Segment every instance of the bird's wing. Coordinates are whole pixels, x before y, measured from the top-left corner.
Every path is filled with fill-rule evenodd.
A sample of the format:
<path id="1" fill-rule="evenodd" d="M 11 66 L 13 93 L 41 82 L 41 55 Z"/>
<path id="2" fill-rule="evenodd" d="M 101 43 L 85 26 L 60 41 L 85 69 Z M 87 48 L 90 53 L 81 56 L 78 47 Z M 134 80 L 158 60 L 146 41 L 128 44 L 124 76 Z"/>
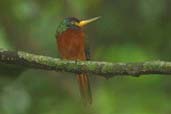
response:
<path id="1" fill-rule="evenodd" d="M 88 45 L 87 39 L 85 45 L 85 50 L 86 60 L 90 60 L 91 59 L 90 48 L 89 43 Z"/>

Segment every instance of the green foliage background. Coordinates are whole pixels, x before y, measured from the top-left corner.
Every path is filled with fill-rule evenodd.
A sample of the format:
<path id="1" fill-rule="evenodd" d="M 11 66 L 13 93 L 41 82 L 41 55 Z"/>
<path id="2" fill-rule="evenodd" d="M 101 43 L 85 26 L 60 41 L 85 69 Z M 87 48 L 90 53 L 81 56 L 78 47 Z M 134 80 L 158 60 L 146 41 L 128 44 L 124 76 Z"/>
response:
<path id="1" fill-rule="evenodd" d="M 73 16 L 81 19 L 85 19 L 97 16 L 103 17 L 98 21 L 87 26 L 85 29 L 91 50 L 92 60 L 116 62 L 132 62 L 152 60 L 171 60 L 171 38 L 171 13 L 170 0 L 0 0 L 0 48 L 15 50 L 20 50 L 55 57 L 59 57 L 56 47 L 55 33 L 57 26 L 62 19 L 69 16 Z M 85 107 L 80 100 L 77 84 L 74 74 L 66 73 L 61 73 L 33 70 L 16 70 L 15 73 L 8 69 L 8 73 L 0 73 L 0 114 L 83 114 L 167 114 L 171 113 L 171 80 L 170 76 L 159 76 L 153 75 L 136 78 L 132 77 L 119 77 L 108 80 L 98 77 L 92 78 L 93 104 L 89 107 Z M 5 70 L 1 68 L 0 71 Z"/>

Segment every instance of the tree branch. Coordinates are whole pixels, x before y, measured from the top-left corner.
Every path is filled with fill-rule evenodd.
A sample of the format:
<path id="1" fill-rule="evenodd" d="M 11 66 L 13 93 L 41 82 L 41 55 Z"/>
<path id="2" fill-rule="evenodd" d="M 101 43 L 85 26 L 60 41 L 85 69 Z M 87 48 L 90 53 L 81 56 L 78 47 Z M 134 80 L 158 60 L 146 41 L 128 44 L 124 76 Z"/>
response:
<path id="1" fill-rule="evenodd" d="M 109 78 L 113 76 L 127 76 L 125 75 L 137 76 L 145 74 L 171 74 L 171 62 L 157 61 L 153 61 L 134 63 L 115 63 L 105 62 L 85 61 L 77 61 L 61 60 L 61 59 L 44 56 L 32 54 L 24 52 L 19 51 L 17 52 L 0 49 L 0 65 L 3 64 L 9 64 L 18 66 L 26 68 L 37 69 L 47 70 L 62 71 L 74 73 L 86 73 L 95 74 L 103 76 L 107 78 Z"/>

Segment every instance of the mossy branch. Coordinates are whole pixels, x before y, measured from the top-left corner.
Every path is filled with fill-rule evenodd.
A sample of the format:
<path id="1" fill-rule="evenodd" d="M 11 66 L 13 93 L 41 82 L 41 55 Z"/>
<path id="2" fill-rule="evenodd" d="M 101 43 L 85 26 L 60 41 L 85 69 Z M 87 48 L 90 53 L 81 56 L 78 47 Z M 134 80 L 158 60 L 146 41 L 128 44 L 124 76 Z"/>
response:
<path id="1" fill-rule="evenodd" d="M 76 61 L 62 60 L 58 58 L 55 58 L 44 56 L 33 54 L 32 54 L 25 52 L 18 51 L 18 52 L 0 49 L 0 65 L 3 64 L 9 64 L 22 67 L 23 68 L 39 69 L 46 70 L 62 71 L 74 73 L 80 73 L 87 72 L 85 73 L 95 74 L 103 76 L 107 78 L 114 76 L 126 76 L 130 75 L 133 76 L 137 76 L 145 74 L 171 74 L 171 62 L 159 61 L 153 61 L 134 63 L 114 63 L 106 62 L 86 61 Z"/>

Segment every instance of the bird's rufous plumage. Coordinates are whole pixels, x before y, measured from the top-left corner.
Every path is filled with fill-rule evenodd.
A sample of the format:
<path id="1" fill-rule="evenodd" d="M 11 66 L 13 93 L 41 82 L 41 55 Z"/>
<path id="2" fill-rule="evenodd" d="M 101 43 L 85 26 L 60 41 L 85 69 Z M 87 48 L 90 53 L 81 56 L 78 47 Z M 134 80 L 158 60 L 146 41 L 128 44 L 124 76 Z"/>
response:
<path id="1" fill-rule="evenodd" d="M 85 39 L 85 35 L 83 30 L 82 27 L 82 26 L 86 25 L 86 24 L 98 19 L 97 17 L 89 20 L 81 21 L 75 18 L 71 17 L 72 18 L 66 18 L 59 26 L 57 30 L 56 40 L 58 45 L 58 48 L 60 56 L 64 59 L 73 60 L 83 60 L 83 61 L 88 59 L 86 55 Z M 89 103 L 91 104 L 92 100 L 92 97 L 90 87 L 89 78 L 87 74 L 85 73 L 80 73 L 82 74 L 77 74 L 77 78 L 79 85 L 80 89 L 80 93 L 84 101 L 84 102 Z"/>

